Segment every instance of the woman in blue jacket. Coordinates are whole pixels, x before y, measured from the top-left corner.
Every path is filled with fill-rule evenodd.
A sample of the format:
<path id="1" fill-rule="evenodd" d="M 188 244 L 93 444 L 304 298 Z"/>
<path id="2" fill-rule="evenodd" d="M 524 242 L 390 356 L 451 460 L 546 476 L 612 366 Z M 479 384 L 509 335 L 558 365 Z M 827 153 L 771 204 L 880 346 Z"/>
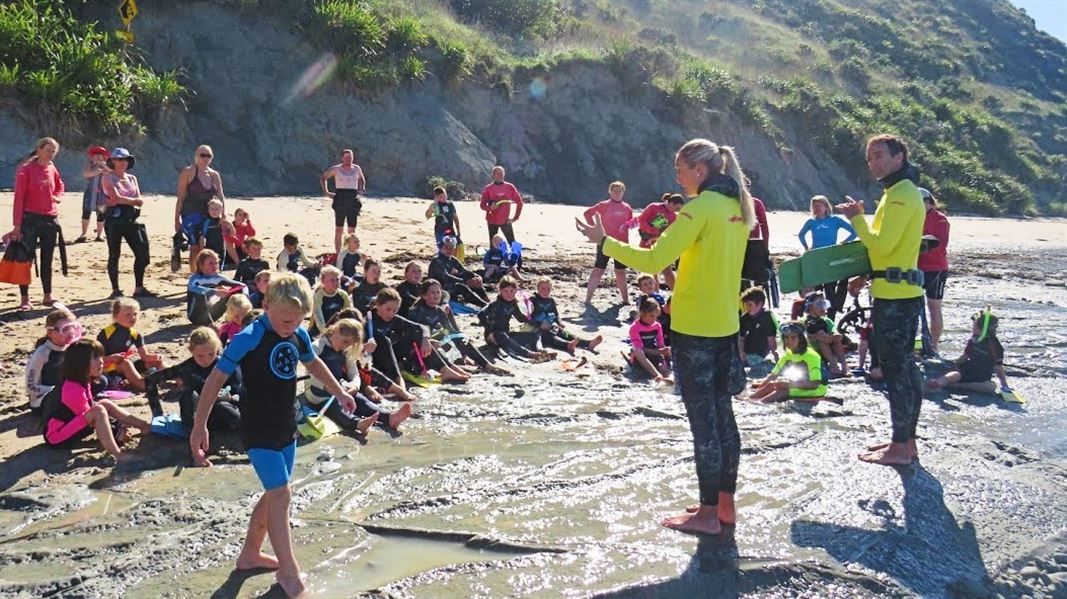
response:
<path id="1" fill-rule="evenodd" d="M 812 218 L 808 219 L 798 234 L 801 243 L 805 250 L 822 248 L 838 244 L 839 230 L 847 231 L 848 237 L 843 241 L 848 242 L 857 238 L 856 232 L 848 222 L 832 214 L 831 206 L 827 198 L 822 195 L 817 195 L 811 198 L 810 207 Z M 827 283 L 821 286 L 825 297 L 832 303 L 827 315 L 832 319 L 840 312 L 844 305 L 848 279 L 839 281 Z M 811 232 L 811 244 L 807 243 L 806 236 Z"/>

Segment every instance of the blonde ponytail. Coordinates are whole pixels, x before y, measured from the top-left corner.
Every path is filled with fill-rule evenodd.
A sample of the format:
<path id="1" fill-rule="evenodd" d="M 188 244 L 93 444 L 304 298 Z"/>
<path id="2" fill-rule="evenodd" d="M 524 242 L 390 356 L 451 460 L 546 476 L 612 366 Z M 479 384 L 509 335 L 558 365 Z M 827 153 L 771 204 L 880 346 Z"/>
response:
<path id="1" fill-rule="evenodd" d="M 756 226 L 757 223 L 753 201 L 746 182 L 746 179 L 732 146 L 719 146 L 719 152 L 723 158 L 723 173 L 735 180 L 740 190 L 739 198 L 742 215 L 746 225 L 750 229 Z"/>

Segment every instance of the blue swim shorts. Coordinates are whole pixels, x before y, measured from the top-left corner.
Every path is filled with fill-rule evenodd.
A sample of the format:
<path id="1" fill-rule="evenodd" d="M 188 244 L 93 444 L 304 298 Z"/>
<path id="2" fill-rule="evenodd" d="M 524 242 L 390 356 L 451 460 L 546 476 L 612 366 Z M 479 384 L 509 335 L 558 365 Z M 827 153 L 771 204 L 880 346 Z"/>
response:
<path id="1" fill-rule="evenodd" d="M 296 442 L 295 439 L 291 444 L 278 450 L 262 448 L 251 448 L 246 451 L 251 463 L 265 490 L 270 490 L 284 486 L 289 482 L 294 469 Z"/>

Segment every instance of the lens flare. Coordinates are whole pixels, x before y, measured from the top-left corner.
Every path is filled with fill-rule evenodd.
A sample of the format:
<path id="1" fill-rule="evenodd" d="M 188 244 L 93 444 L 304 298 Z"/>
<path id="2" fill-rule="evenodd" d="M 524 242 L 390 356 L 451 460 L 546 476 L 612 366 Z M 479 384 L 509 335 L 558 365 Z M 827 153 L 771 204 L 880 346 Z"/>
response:
<path id="1" fill-rule="evenodd" d="M 547 94 L 547 84 L 541 77 L 536 77 L 529 83 L 529 94 L 535 99 L 541 99 Z"/>
<path id="2" fill-rule="evenodd" d="M 321 87 L 330 80 L 338 65 L 338 57 L 332 53 L 326 53 L 320 57 L 307 68 L 302 73 L 285 98 L 285 103 L 289 103 L 298 97 L 306 98 L 311 96 Z"/>

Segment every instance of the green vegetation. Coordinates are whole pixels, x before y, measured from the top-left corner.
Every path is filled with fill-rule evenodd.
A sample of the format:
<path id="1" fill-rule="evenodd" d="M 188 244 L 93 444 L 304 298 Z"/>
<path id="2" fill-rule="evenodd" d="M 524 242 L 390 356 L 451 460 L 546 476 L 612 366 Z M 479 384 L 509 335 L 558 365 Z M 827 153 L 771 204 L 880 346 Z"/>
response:
<path id="1" fill-rule="evenodd" d="M 176 72 L 157 73 L 138 62 L 109 34 L 98 31 L 95 25 L 77 20 L 61 1 L 22 1 L 0 4 L 0 96 L 17 99 L 23 107 L 33 109 L 38 120 L 49 125 L 49 130 L 75 135 L 80 131 L 115 135 L 121 132 L 143 132 L 145 120 L 166 105 L 181 102 L 185 91 Z"/>

